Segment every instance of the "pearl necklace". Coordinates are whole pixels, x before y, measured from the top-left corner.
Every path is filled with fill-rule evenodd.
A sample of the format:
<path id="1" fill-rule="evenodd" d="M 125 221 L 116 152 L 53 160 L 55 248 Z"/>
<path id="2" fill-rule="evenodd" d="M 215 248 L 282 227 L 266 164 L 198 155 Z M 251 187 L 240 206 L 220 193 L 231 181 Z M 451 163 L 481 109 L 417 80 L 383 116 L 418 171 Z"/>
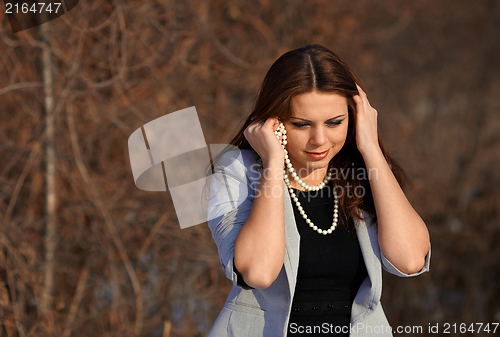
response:
<path id="1" fill-rule="evenodd" d="M 284 176 L 284 180 L 290 193 L 291 198 L 295 203 L 299 212 L 311 229 L 323 235 L 330 234 L 334 231 L 338 223 L 338 197 L 334 189 L 333 191 L 335 200 L 332 225 L 328 230 L 323 230 L 319 228 L 308 218 L 295 193 L 291 185 L 286 168 L 283 172 Z M 288 152 L 286 149 L 287 140 L 286 131 L 282 122 L 280 124 L 275 134 L 278 139 L 282 137 L 280 141 L 285 153 L 285 161 L 287 168 L 291 175 L 298 184 L 308 191 L 317 191 L 323 188 L 331 179 L 332 175 L 331 168 L 324 180 L 319 186 L 310 186 L 304 183 L 295 172 L 288 157 Z"/>

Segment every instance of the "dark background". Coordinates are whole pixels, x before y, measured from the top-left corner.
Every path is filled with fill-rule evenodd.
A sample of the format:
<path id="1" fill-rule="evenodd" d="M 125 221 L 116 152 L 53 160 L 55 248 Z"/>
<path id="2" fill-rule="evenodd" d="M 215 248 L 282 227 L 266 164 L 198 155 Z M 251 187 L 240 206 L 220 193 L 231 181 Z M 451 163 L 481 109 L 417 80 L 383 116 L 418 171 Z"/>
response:
<path id="1" fill-rule="evenodd" d="M 500 2 L 483 0 L 401 0 L 229 1 L 217 0 L 159 1 L 81 1 L 70 13 L 43 25 L 13 34 L 1 4 L 0 23 L 0 336 L 205 336 L 220 310 L 232 284 L 223 273 L 207 223 L 180 230 L 169 192 L 144 192 L 135 187 L 129 162 L 127 140 L 134 130 L 162 115 L 192 106 L 197 108 L 207 144 L 227 142 L 250 111 L 256 91 L 268 68 L 283 52 L 317 42 L 333 50 L 352 67 L 362 81 L 371 103 L 379 111 L 379 130 L 387 150 L 400 162 L 414 185 L 406 193 L 430 230 L 432 246 L 431 272 L 415 278 L 401 279 L 384 272 L 383 304 L 391 326 L 422 326 L 425 336 L 429 325 L 438 323 L 440 337 L 446 324 L 491 323 L 500 322 L 500 223 L 499 219 L 500 89 Z M 489 335 L 475 332 L 456 333 L 460 335 Z"/>

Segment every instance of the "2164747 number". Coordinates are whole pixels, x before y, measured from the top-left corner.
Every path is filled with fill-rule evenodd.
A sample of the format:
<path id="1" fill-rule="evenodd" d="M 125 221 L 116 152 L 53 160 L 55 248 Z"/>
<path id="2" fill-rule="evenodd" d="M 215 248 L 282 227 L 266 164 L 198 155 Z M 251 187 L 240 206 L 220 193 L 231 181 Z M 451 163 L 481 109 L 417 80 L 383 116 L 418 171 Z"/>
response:
<path id="1" fill-rule="evenodd" d="M 31 13 L 40 13 L 44 12 L 51 13 L 58 13 L 61 7 L 61 3 L 47 3 L 49 4 L 43 3 L 17 3 L 13 4 L 10 2 L 6 2 L 6 14 Z"/>
<path id="2" fill-rule="evenodd" d="M 449 323 L 443 323 L 443 333 L 451 333 L 455 334 L 460 333 L 490 333 L 495 334 L 500 323 L 473 323 L 469 324 L 463 323 L 458 324 L 456 323 L 451 324 Z"/>

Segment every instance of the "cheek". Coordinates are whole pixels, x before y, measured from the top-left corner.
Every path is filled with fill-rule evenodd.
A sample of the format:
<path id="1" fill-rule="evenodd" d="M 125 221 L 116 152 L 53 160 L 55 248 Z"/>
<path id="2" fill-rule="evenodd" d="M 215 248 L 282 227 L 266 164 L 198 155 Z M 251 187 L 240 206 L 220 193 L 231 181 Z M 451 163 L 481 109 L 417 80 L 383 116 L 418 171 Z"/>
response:
<path id="1" fill-rule="evenodd" d="M 347 137 L 348 131 L 347 123 L 344 128 L 340 130 L 337 131 L 340 131 L 336 133 L 335 138 L 336 136 L 336 141 L 334 142 L 341 144 L 345 143 Z"/>
<path id="2" fill-rule="evenodd" d="M 303 148 L 305 144 L 303 137 L 300 133 L 287 131 L 287 150 L 292 151 Z"/>
<path id="3" fill-rule="evenodd" d="M 337 145 L 341 145 L 345 142 L 347 134 L 347 130 L 345 130 L 345 132 L 342 130 L 337 130 L 336 132 L 332 132 L 332 133 L 329 138 L 331 143 Z"/>
<path id="4" fill-rule="evenodd" d="M 347 132 L 343 133 L 339 136 L 338 141 L 338 143 L 343 143 L 341 144 L 345 143 L 347 135 Z"/>

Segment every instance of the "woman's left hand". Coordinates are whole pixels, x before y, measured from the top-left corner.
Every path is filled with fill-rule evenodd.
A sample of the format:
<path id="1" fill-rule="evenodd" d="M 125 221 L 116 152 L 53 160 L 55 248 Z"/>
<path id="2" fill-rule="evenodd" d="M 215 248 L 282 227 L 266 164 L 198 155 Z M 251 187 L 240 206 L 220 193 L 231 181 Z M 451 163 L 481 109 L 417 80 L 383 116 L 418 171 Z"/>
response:
<path id="1" fill-rule="evenodd" d="M 377 128 L 377 110 L 372 107 L 369 102 L 365 92 L 356 84 L 359 94 L 359 95 L 352 96 L 356 104 L 357 115 L 356 130 L 356 141 L 358 149 L 363 156 L 367 153 L 379 148 Z"/>

